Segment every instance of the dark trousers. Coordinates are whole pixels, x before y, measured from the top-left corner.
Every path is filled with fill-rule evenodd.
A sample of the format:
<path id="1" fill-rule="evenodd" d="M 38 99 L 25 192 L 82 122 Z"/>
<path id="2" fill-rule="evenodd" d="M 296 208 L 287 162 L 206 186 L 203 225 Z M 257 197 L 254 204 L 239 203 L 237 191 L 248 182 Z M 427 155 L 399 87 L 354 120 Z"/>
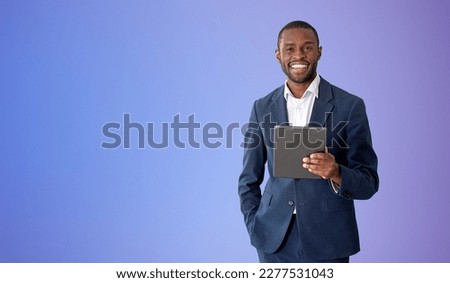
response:
<path id="1" fill-rule="evenodd" d="M 257 250 L 260 263 L 288 263 L 292 262 L 299 263 L 349 263 L 349 257 L 340 258 L 336 259 L 324 260 L 318 260 L 308 257 L 304 252 L 300 237 L 300 231 L 299 231 L 296 219 L 296 215 L 293 215 L 287 232 L 284 240 L 279 249 L 274 253 L 270 254 Z"/>

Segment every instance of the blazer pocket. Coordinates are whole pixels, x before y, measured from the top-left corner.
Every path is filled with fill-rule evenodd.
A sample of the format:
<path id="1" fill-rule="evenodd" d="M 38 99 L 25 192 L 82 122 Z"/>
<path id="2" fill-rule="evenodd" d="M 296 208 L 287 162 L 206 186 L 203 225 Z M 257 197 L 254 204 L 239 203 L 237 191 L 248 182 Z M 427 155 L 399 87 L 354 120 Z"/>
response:
<path id="1" fill-rule="evenodd" d="M 353 201 L 349 200 L 346 200 L 342 198 L 337 198 L 339 199 L 325 199 L 324 202 L 324 209 L 327 213 L 328 212 L 344 211 L 351 210 L 353 207 Z"/>
<path id="2" fill-rule="evenodd" d="M 257 211 L 255 215 L 255 220 L 256 222 L 256 218 L 261 217 L 261 215 L 265 215 L 268 211 L 272 200 L 272 194 L 268 192 L 264 192 L 264 193 L 261 199 L 260 204 Z M 257 225 L 256 223 L 255 225 Z"/>
<path id="3" fill-rule="evenodd" d="M 270 206 L 272 199 L 273 195 L 270 192 L 266 191 L 263 194 L 263 195 L 261 199 L 261 204 L 265 205 L 266 206 Z"/>

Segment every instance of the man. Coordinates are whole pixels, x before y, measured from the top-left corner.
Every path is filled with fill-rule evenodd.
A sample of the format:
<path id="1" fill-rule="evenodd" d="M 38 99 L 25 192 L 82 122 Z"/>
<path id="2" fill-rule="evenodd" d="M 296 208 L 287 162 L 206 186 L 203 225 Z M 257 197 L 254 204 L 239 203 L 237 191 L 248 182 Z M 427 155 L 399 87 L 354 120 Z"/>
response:
<path id="1" fill-rule="evenodd" d="M 245 137 L 243 169 L 239 179 L 239 192 L 241 208 L 250 237 L 252 245 L 256 247 L 260 262 L 349 262 L 349 257 L 360 250 L 359 240 L 353 199 L 370 199 L 378 191 L 377 157 L 372 147 L 370 130 L 363 100 L 331 84 L 317 74 L 316 68 L 322 52 L 317 31 L 308 23 L 301 21 L 294 21 L 283 27 L 278 36 L 278 45 L 275 56 L 287 78 L 285 84 L 254 103 Z M 273 176 L 273 126 L 288 123 L 294 126 L 318 126 L 327 128 L 327 147 L 325 152 L 316 153 L 304 158 L 299 164 L 314 174 L 323 178 L 312 179 L 277 178 Z M 260 186 L 264 179 L 266 161 L 269 177 L 262 195 Z"/>

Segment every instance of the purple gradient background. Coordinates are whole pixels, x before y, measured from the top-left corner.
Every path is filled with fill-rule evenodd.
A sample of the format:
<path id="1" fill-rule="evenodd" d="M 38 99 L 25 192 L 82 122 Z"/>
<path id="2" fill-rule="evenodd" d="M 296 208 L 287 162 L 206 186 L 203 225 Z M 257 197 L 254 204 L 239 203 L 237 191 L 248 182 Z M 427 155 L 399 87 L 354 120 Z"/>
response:
<path id="1" fill-rule="evenodd" d="M 102 125 L 112 121 L 121 122 L 123 113 L 130 113 L 133 122 L 170 122 L 178 112 L 184 122 L 191 113 L 199 123 L 216 122 L 226 125 L 232 122 L 246 123 L 252 102 L 282 84 L 284 77 L 274 57 L 277 32 L 288 21 L 303 19 L 314 25 L 319 33 L 324 52 L 318 70 L 327 80 L 363 98 L 366 102 L 375 148 L 379 156 L 380 191 L 370 201 L 357 201 L 357 214 L 359 223 L 362 251 L 352 258 L 352 262 L 450 262 L 450 193 L 448 176 L 450 169 L 448 117 L 450 60 L 450 3 L 446 1 L 276 1 L 8 1 L 0 0 L 0 99 L 2 130 L 0 142 L 0 262 L 255 262 L 258 257 L 249 242 L 239 207 L 237 180 L 241 169 L 242 149 L 238 146 L 242 135 L 234 133 L 233 148 L 205 149 L 138 149 L 135 135 L 132 149 L 102 150 Z"/>

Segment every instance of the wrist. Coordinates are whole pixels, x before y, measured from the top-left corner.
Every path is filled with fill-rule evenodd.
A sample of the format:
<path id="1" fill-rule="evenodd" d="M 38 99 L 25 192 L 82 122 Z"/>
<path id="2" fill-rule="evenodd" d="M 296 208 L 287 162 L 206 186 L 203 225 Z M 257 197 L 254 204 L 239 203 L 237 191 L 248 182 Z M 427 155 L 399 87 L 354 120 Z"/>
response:
<path id="1" fill-rule="evenodd" d="M 330 179 L 336 184 L 339 186 L 341 185 L 341 175 L 340 168 L 339 164 L 335 163 L 334 165 L 335 169 L 334 168 L 333 173 Z"/>

